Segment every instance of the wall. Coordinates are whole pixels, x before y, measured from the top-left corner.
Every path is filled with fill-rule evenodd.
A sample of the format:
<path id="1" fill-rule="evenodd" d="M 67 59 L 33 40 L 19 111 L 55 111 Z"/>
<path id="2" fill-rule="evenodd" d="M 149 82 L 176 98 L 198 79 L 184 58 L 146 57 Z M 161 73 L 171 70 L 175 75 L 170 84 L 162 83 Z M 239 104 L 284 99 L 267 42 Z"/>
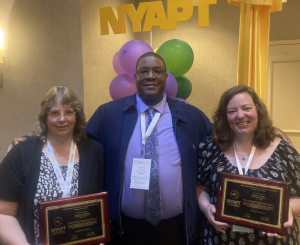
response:
<path id="1" fill-rule="evenodd" d="M 144 40 L 144 34 L 133 34 L 131 26 L 131 22 L 127 18 L 127 34 L 122 34 L 114 35 L 111 29 L 110 31 L 111 35 L 100 35 L 99 7 L 112 6 L 116 13 L 116 6 L 124 4 L 131 4 L 139 1 L 127 0 L 80 0 L 81 8 L 81 16 L 82 38 L 83 71 L 85 108 L 86 118 L 90 118 L 98 106 L 112 100 L 109 93 L 109 84 L 116 75 L 112 66 L 112 60 L 115 53 L 121 48 L 123 44 L 131 40 L 136 39 Z"/>
<path id="2" fill-rule="evenodd" d="M 221 95 L 225 90 L 235 85 L 237 77 L 238 39 L 239 29 L 239 14 L 240 8 L 235 6 L 230 5 L 224 0 L 218 0 L 216 5 L 210 5 L 209 10 L 209 27 L 197 28 L 198 15 L 197 10 L 195 6 L 193 17 L 189 21 L 178 23 L 178 30 L 161 31 L 159 27 L 153 27 L 153 49 L 157 48 L 164 42 L 171 39 L 176 38 L 184 40 L 190 44 L 195 54 L 195 61 L 190 71 L 186 74 L 193 84 L 192 95 L 188 98 L 188 102 L 201 109 L 211 119 Z M 83 62 L 84 76 L 85 108 L 88 119 L 98 106 L 111 100 L 109 93 L 109 86 L 111 81 L 115 76 L 112 66 L 112 60 L 113 56 L 120 48 L 124 43 L 132 39 L 139 39 L 150 43 L 149 32 L 137 33 L 131 33 L 131 22 L 127 18 L 127 34 L 120 34 L 116 35 L 112 34 L 105 36 L 100 35 L 99 13 L 98 12 L 99 7 L 111 6 L 116 10 L 117 5 L 133 3 L 137 9 L 139 2 L 147 2 L 150 0 L 144 0 L 140 1 L 132 0 L 121 1 L 119 0 L 109 1 L 91 0 L 89 1 L 81 0 L 82 35 L 83 45 Z M 300 34 L 300 26 L 296 24 L 300 22 L 300 0 L 288 0 L 288 2 L 283 4 L 283 11 L 271 13 L 270 40 L 291 39 L 297 39 Z M 167 10 L 167 0 L 163 0 L 165 11 Z"/>
<path id="3" fill-rule="evenodd" d="M 89 118 L 98 106 L 111 100 L 109 93 L 109 86 L 111 81 L 115 76 L 111 63 L 113 56 L 125 42 L 134 39 L 139 39 L 150 43 L 149 32 L 141 33 L 131 33 L 131 21 L 127 20 L 128 34 L 101 36 L 98 11 L 100 7 L 132 3 L 137 7 L 140 1 L 134 0 L 34 0 L 0 0 L 0 24 L 4 25 L 6 37 L 6 53 L 8 65 L 0 69 L 4 76 L 4 87 L 0 89 L 0 113 L 1 117 L 0 128 L 0 161 L 5 154 L 7 146 L 14 137 L 26 134 L 31 134 L 38 110 L 39 104 L 44 94 L 51 86 L 64 84 L 72 88 L 82 102 L 84 97 L 87 117 Z M 195 7 L 193 17 L 188 22 L 178 23 L 178 29 L 171 31 L 161 31 L 157 26 L 153 30 L 153 48 L 159 47 L 163 42 L 173 38 L 183 39 L 191 45 L 195 53 L 194 65 L 187 75 L 193 84 L 193 91 L 188 101 L 202 110 L 211 118 L 219 97 L 225 89 L 235 85 L 236 81 L 238 42 L 239 8 L 228 4 L 226 0 L 218 0 L 218 4 L 209 6 L 210 16 L 210 26 L 205 28 L 197 28 L 197 11 Z M 283 6 L 283 11 L 271 14 L 271 23 L 270 40 L 277 40 L 300 39 L 300 0 L 289 0 Z M 167 1 L 163 0 L 165 7 Z"/>
<path id="4" fill-rule="evenodd" d="M 0 113 L 1 117 L 0 128 L 0 162 L 4 156 L 7 148 L 13 138 L 32 133 L 38 112 L 40 102 L 46 92 L 54 85 L 67 85 L 73 90 L 83 102 L 82 67 L 80 11 L 79 0 L 25 0 L 2 0 L 0 3 L 0 23 L 4 24 L 6 39 L 6 48 L 7 66 L 0 68 L 0 73 L 3 73 L 4 81 L 4 86 L 0 90 Z"/>
<path id="5" fill-rule="evenodd" d="M 190 44 L 195 54 L 195 59 L 193 67 L 187 74 L 193 85 L 193 91 L 188 101 L 192 104 L 200 108 L 210 117 L 218 101 L 214 98 L 219 98 L 222 92 L 236 83 L 239 13 L 239 8 L 228 4 L 224 1 L 219 0 L 217 5 L 210 5 L 210 26 L 205 28 L 198 28 L 198 12 L 195 6 L 192 19 L 178 24 L 178 29 L 170 31 L 162 31 L 157 27 L 153 28 L 153 49 L 157 48 L 164 42 L 170 39 L 176 38 L 184 40 Z M 126 34 L 110 35 L 100 35 L 100 30 L 99 15 L 98 11 L 99 7 L 110 6 L 114 8 L 121 4 L 134 3 L 136 8 L 141 1 L 128 0 L 124 1 L 117 0 L 113 1 L 90 0 L 90 1 L 81 0 L 82 34 L 85 107 L 87 116 L 90 117 L 98 106 L 111 100 L 109 93 L 109 86 L 111 81 L 115 76 L 112 65 L 112 60 L 113 56 L 121 47 L 126 42 L 132 39 L 139 39 L 150 43 L 150 32 L 136 33 L 132 33 L 131 22 L 127 21 L 128 32 Z M 167 9 L 166 0 L 164 0 L 165 12 Z"/>
<path id="6" fill-rule="evenodd" d="M 283 4 L 282 11 L 271 13 L 270 28 L 270 39 L 271 41 L 280 40 L 289 40 L 300 39 L 300 1 L 298 0 L 287 0 L 287 2 Z"/>
<path id="7" fill-rule="evenodd" d="M 159 27 L 154 29 L 153 34 L 153 48 L 159 47 L 164 42 L 171 39 L 181 39 L 189 43 L 193 50 L 195 58 L 193 66 L 186 75 L 192 83 L 192 92 L 189 98 L 187 99 L 189 103 L 199 108 L 210 118 L 211 118 L 221 95 L 226 89 L 236 85 L 237 75 L 238 42 L 239 20 L 239 8 L 228 4 L 227 1 L 218 0 L 216 5 L 209 5 L 209 27 L 198 28 L 198 10 L 194 6 L 194 13 L 192 18 L 185 22 L 178 23 L 177 30 L 161 31 Z M 166 5 L 167 1 L 163 1 Z"/>

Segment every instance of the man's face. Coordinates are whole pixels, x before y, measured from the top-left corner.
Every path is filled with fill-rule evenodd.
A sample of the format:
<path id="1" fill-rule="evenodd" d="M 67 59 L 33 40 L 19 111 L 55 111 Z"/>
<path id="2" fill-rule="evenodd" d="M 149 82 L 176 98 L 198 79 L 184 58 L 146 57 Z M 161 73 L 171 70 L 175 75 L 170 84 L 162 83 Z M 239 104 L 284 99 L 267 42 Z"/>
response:
<path id="1" fill-rule="evenodd" d="M 137 72 L 135 76 L 136 85 L 139 97 L 145 102 L 149 102 L 154 105 L 160 102 L 163 97 L 163 93 L 166 85 L 167 73 L 166 73 L 164 64 L 162 60 L 156 57 L 151 56 L 147 56 L 139 60 L 137 67 Z M 149 69 L 149 73 L 143 71 Z"/>

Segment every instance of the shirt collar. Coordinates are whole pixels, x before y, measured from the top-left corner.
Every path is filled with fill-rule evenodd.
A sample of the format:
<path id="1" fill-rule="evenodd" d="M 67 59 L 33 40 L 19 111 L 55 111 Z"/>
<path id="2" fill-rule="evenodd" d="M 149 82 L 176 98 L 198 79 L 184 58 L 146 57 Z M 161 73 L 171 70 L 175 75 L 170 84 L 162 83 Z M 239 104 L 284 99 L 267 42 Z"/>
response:
<path id="1" fill-rule="evenodd" d="M 140 115 L 141 114 L 143 113 L 150 107 L 146 105 L 143 101 L 138 95 L 138 93 L 136 93 L 137 108 Z M 153 108 L 154 108 L 162 114 L 163 114 L 165 109 L 166 103 L 166 95 L 167 94 L 163 93 L 163 98 L 159 103 L 152 107 Z"/>

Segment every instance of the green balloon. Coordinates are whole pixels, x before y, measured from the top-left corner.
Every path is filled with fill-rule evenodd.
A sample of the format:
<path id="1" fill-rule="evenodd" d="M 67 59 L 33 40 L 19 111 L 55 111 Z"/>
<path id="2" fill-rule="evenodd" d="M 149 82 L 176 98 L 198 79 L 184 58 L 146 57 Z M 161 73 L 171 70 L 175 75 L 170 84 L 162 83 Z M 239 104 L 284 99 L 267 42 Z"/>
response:
<path id="1" fill-rule="evenodd" d="M 158 49 L 156 53 L 161 56 L 164 60 L 166 64 L 167 71 L 171 73 L 174 77 L 179 77 L 183 75 L 189 71 L 192 66 L 194 59 L 194 54 L 192 49 L 188 43 L 182 40 L 178 39 L 173 39 L 168 41 L 167 41 L 161 45 Z"/>
<path id="2" fill-rule="evenodd" d="M 190 80 L 185 76 L 181 76 L 183 77 L 176 77 L 176 80 L 178 84 L 178 91 L 176 95 L 177 98 L 181 98 L 186 100 L 190 95 L 192 91 L 192 84 Z"/>

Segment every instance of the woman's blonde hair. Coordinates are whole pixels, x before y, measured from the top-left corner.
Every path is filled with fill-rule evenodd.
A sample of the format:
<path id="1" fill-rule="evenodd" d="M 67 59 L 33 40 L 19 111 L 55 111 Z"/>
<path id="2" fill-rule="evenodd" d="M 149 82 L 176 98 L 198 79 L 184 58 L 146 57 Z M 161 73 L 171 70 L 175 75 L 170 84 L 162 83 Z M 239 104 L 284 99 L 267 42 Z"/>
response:
<path id="1" fill-rule="evenodd" d="M 73 108 L 76 112 L 76 121 L 73 132 L 73 140 L 77 143 L 84 139 L 85 135 L 84 130 L 86 126 L 86 119 L 83 111 L 83 107 L 81 103 L 75 93 L 69 88 L 65 86 L 54 86 L 47 92 L 42 101 L 40 107 L 40 111 L 38 117 L 38 121 L 36 125 L 36 130 L 34 133 L 34 135 L 40 138 L 44 142 L 46 142 L 47 128 L 47 114 L 51 109 L 57 102 L 61 102 L 65 107 Z"/>

